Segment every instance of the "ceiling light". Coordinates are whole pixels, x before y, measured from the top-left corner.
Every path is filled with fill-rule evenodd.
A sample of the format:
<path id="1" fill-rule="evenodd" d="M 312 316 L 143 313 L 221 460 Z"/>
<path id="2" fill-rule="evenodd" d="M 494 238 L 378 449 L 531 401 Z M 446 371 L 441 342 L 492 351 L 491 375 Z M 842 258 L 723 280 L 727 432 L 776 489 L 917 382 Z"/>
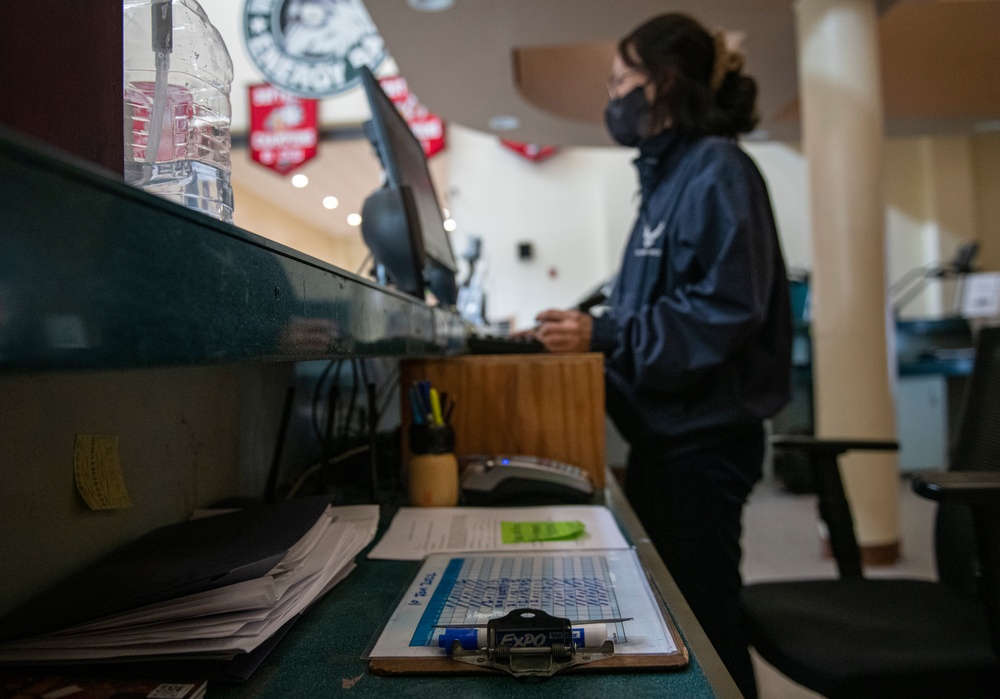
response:
<path id="1" fill-rule="evenodd" d="M 457 222 L 453 219 L 449 218 L 444 220 L 443 225 L 445 230 L 449 232 L 454 232 L 457 228 Z"/>
<path id="2" fill-rule="evenodd" d="M 291 179 L 291 183 L 294 187 L 298 188 L 302 188 L 306 187 L 309 183 L 309 179 L 306 175 L 302 174 L 295 174 Z"/>
<path id="3" fill-rule="evenodd" d="M 326 209 L 331 210 L 336 209 L 339 205 L 339 201 L 336 197 L 332 196 L 323 197 L 322 204 Z"/>
<path id="4" fill-rule="evenodd" d="M 358 213 L 352 213 L 347 216 L 347 223 L 352 226 L 357 226 L 361 224 L 362 218 Z"/>
<path id="5" fill-rule="evenodd" d="M 449 9 L 454 6 L 455 0 L 408 0 L 408 5 L 415 10 L 427 12 L 436 12 Z"/>
<path id="6" fill-rule="evenodd" d="M 519 117 L 512 115 L 498 115 L 490 118 L 488 122 L 489 128 L 494 131 L 507 131 L 515 129 L 520 126 L 520 121 Z"/>

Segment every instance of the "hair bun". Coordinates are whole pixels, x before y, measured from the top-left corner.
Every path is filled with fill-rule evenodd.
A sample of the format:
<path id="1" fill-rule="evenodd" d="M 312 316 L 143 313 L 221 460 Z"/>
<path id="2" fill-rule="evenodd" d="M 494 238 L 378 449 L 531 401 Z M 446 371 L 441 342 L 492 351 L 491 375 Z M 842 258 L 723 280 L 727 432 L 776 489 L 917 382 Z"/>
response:
<path id="1" fill-rule="evenodd" d="M 718 91 L 727 75 L 731 73 L 740 73 L 744 67 L 745 57 L 739 46 L 743 39 L 743 33 L 730 33 L 719 28 L 711 32 L 714 43 L 715 51 L 715 60 L 710 81 L 710 86 L 713 92 Z"/>

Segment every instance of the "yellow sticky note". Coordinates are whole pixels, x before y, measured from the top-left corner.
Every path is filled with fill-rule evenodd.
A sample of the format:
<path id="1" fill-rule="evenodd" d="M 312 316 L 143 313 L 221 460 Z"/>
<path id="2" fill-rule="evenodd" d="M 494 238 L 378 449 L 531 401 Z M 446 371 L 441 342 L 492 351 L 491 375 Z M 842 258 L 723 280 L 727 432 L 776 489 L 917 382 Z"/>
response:
<path id="1" fill-rule="evenodd" d="M 503 544 L 511 544 L 546 541 L 561 541 L 572 540 L 582 537 L 585 532 L 585 525 L 578 521 L 572 521 L 552 522 L 548 521 L 532 522 L 515 522 L 501 521 L 501 540 Z"/>
<path id="2" fill-rule="evenodd" d="M 128 508 L 132 506 L 121 471 L 119 461 L 118 440 L 116 436 L 85 434 L 77 434 L 74 447 L 74 472 L 77 489 L 91 510 L 107 510 Z"/>

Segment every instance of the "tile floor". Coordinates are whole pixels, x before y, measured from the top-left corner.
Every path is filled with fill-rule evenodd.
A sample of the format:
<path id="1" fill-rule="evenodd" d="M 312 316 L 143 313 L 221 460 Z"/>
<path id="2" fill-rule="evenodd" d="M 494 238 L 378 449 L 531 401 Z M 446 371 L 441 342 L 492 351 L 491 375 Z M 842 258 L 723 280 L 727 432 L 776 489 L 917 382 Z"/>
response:
<path id="1" fill-rule="evenodd" d="M 774 579 L 835 576 L 835 564 L 822 556 L 818 532 L 815 497 L 787 493 L 769 480 L 757 485 L 751 496 L 744 518 L 744 552 L 743 575 L 746 582 Z M 902 558 L 895 565 L 868 569 L 865 574 L 872 576 L 902 576 L 934 579 L 932 539 L 934 504 L 913 494 L 908 479 L 901 479 L 899 491 Z M 758 657 L 753 656 L 761 699 L 814 699 L 820 696 L 790 681 Z"/>

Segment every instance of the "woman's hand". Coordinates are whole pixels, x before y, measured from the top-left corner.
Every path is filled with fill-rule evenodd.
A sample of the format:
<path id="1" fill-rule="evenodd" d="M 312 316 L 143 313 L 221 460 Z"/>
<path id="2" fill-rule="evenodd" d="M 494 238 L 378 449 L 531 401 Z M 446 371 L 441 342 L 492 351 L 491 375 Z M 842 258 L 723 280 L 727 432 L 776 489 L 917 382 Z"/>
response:
<path id="1" fill-rule="evenodd" d="M 589 350 L 593 327 L 593 319 L 589 314 L 574 310 L 561 310 L 551 309 L 542 312 L 535 319 L 538 325 L 534 332 L 535 337 L 551 352 L 585 352 Z"/>

